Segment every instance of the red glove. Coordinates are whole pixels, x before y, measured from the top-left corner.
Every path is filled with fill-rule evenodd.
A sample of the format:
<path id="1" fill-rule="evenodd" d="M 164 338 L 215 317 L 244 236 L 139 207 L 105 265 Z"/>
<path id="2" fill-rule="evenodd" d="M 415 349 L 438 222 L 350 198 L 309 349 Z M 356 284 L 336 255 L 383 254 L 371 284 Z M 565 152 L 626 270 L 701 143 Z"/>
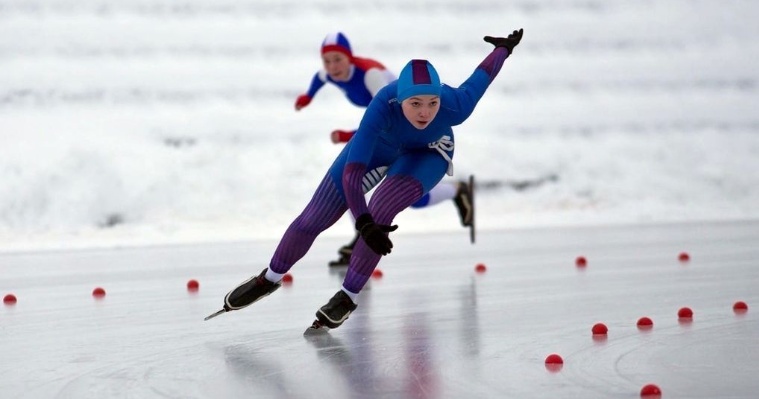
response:
<path id="1" fill-rule="evenodd" d="M 341 143 L 345 143 L 349 141 L 353 136 L 355 133 L 355 131 L 335 130 L 331 132 L 331 141 L 336 144 Z"/>
<path id="2" fill-rule="evenodd" d="M 303 94 L 297 97 L 295 104 L 295 110 L 299 110 L 305 107 L 310 104 L 312 98 L 306 94 Z"/>

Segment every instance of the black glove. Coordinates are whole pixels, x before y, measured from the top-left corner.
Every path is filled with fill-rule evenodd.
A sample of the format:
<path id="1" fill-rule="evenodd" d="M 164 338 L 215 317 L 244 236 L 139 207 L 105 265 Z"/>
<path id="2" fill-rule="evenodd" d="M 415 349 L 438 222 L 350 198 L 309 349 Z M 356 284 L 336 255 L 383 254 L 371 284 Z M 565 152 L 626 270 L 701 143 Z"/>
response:
<path id="1" fill-rule="evenodd" d="M 506 38 L 486 36 L 484 37 L 484 41 L 492 44 L 496 47 L 503 47 L 509 50 L 509 54 L 513 54 L 513 49 L 518 45 L 522 38 L 523 34 L 523 29 L 519 29 L 518 31 L 516 30 Z"/>
<path id="2" fill-rule="evenodd" d="M 376 253 L 382 255 L 386 255 L 390 253 L 393 245 L 386 233 L 394 231 L 399 227 L 397 225 L 389 226 L 376 224 L 372 217 L 369 213 L 365 213 L 356 218 L 356 229 L 369 247 Z"/>

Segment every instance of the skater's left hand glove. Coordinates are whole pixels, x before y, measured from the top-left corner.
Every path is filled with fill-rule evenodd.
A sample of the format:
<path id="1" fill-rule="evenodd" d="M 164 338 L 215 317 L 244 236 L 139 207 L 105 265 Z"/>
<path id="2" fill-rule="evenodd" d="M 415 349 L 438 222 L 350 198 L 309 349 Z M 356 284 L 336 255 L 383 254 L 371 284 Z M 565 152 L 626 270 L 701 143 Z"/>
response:
<path id="1" fill-rule="evenodd" d="M 303 108 L 309 105 L 312 99 L 311 97 L 306 94 L 301 94 L 303 95 L 298 96 L 295 103 L 295 109 L 298 111 Z"/>
<path id="2" fill-rule="evenodd" d="M 390 253 L 393 245 L 387 233 L 394 231 L 399 227 L 396 225 L 391 225 L 393 226 L 376 224 L 371 215 L 366 213 L 359 216 L 356 220 L 356 228 L 359 233 L 367 245 L 376 253 L 380 255 L 386 255 Z"/>
<path id="3" fill-rule="evenodd" d="M 354 135 L 355 131 L 335 130 L 331 132 L 330 138 L 332 142 L 336 144 L 341 143 L 347 143 Z"/>
<path id="4" fill-rule="evenodd" d="M 506 38 L 498 37 L 485 36 L 484 41 L 492 44 L 496 47 L 504 47 L 509 51 L 509 55 L 513 53 L 514 48 L 519 44 L 522 38 L 523 34 L 523 29 L 519 29 L 518 31 L 516 30 Z"/>

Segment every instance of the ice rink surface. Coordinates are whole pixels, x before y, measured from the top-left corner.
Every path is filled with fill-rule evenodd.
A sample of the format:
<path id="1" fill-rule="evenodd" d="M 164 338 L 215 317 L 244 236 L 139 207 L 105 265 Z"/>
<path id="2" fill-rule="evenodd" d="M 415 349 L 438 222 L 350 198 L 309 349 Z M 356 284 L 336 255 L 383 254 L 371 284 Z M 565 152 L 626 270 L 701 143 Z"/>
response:
<path id="1" fill-rule="evenodd" d="M 470 245 L 465 232 L 436 235 L 396 234 L 394 252 L 378 265 L 384 276 L 372 279 L 361 295 L 358 309 L 342 327 L 312 338 L 302 335 L 317 310 L 341 287 L 341 271 L 326 267 L 343 241 L 333 238 L 318 239 L 310 253 L 291 270 L 294 282 L 248 308 L 204 322 L 202 318 L 221 307 L 223 295 L 237 283 L 262 270 L 277 244 L 273 241 L 69 251 L 12 253 L 0 254 L 0 295 L 14 294 L 19 302 L 0 308 L 0 397 L 11 398 L 639 398 L 641 388 L 650 382 L 660 387 L 664 398 L 755 398 L 759 389 L 759 318 L 759 222 L 716 223 L 489 231 L 480 232 L 477 244 Z M 565 362 L 561 370 L 548 370 L 543 361 L 552 352 L 561 355 Z M 605 339 L 591 336 L 594 323 L 604 323 L 609 329 Z M 690 307 L 695 315 L 690 323 L 678 320 L 678 308 Z M 652 330 L 638 330 L 635 322 L 644 315 L 654 320 Z M 735 301 L 746 301 L 750 309 L 743 315 L 733 312 Z M 191 278 L 200 281 L 200 291 L 189 293 L 185 285 Z M 91 295 L 95 286 L 104 288 L 107 296 L 97 300 Z M 574 264 L 578 255 L 588 259 L 584 269 Z M 691 255 L 687 263 L 677 259 L 682 251 Z M 480 262 L 488 268 L 483 274 L 474 272 Z"/>

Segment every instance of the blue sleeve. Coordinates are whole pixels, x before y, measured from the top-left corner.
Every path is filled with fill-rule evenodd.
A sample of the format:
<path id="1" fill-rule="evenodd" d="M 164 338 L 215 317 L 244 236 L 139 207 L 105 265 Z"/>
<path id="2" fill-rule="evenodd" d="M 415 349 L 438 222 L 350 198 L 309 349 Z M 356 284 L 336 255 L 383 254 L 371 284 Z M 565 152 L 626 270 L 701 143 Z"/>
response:
<path id="1" fill-rule="evenodd" d="M 312 98 L 315 96 L 319 89 L 324 86 L 325 82 L 326 81 L 322 80 L 319 72 L 315 73 L 310 84 L 308 91 L 307 90 L 307 95 Z"/>
<path id="2" fill-rule="evenodd" d="M 504 48 L 498 48 L 494 49 L 475 69 L 472 75 L 457 88 L 453 89 L 447 86 L 442 87 L 451 94 L 450 98 L 445 98 L 445 107 L 449 114 L 451 125 L 457 125 L 462 123 L 469 117 L 491 83 L 498 74 L 505 60 L 508 56 L 508 51 Z"/>

